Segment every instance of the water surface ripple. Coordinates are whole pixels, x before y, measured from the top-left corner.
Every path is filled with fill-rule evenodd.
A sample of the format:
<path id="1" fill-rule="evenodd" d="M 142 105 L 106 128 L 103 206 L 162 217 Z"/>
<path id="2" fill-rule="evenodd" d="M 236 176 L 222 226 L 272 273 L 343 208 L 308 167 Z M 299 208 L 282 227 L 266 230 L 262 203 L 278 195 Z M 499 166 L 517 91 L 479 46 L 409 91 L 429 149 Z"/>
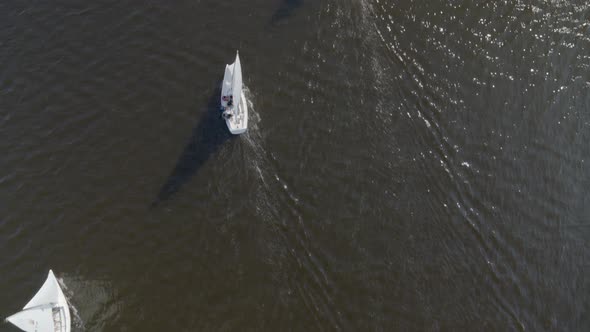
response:
<path id="1" fill-rule="evenodd" d="M 0 143 L 0 287 L 3 295 L 0 316 L 16 312 L 33 294 L 50 267 L 55 271 L 73 308 L 74 331 L 260 331 L 585 331 L 590 329 L 590 112 L 590 6 L 578 1 L 542 1 L 284 0 L 147 2 L 62 0 L 49 2 L 0 2 Z M 231 60 L 239 48 L 251 114 L 248 134 L 231 138 L 215 112 L 223 66 Z"/>

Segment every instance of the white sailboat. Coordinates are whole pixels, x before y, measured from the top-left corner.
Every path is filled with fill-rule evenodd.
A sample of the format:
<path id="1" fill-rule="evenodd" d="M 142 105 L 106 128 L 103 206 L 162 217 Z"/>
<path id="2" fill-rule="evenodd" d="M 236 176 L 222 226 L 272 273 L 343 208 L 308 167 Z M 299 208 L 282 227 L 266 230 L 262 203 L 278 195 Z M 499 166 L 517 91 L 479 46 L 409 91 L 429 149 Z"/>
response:
<path id="1" fill-rule="evenodd" d="M 70 314 L 68 305 L 65 297 L 52 271 L 50 270 L 46 281 L 34 297 L 24 306 L 23 310 L 5 319 L 24 331 L 31 332 L 70 332 Z"/>
<path id="2" fill-rule="evenodd" d="M 235 62 L 225 67 L 225 72 L 221 89 L 221 104 L 222 116 L 225 120 L 228 128 L 231 133 L 235 135 L 243 133 L 247 130 L 248 120 L 248 115 L 247 102 L 242 89 L 242 74 L 241 65 L 239 57 L 239 51 L 236 54 Z"/>

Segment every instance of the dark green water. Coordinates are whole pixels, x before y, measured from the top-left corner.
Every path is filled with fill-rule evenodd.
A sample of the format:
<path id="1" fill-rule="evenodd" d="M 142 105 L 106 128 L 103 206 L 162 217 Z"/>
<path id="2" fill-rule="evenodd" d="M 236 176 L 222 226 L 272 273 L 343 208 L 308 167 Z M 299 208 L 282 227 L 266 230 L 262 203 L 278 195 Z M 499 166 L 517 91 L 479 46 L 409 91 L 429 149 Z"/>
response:
<path id="1" fill-rule="evenodd" d="M 590 6 L 582 1 L 538 1 L 229 0 L 157 1 L 11 1 L 0 2 L 0 295 L 0 317 L 17 312 L 39 288 L 50 268 L 57 274 L 72 305 L 75 331 L 590 331 Z M 217 114 L 218 86 L 225 64 L 232 61 L 239 48 L 251 111 L 249 133 L 231 138 Z M 7 324 L 1 324 L 0 331 L 16 331 Z"/>

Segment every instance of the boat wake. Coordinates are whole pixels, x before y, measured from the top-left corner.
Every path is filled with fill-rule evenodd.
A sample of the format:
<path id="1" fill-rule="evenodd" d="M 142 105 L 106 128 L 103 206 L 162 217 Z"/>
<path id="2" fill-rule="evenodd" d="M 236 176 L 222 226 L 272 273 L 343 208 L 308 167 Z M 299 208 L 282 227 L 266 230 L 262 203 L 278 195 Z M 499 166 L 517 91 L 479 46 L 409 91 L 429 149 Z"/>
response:
<path id="1" fill-rule="evenodd" d="M 245 151 L 249 169 L 254 172 L 256 176 L 260 181 L 257 181 L 258 187 L 256 196 L 258 200 L 257 209 L 259 211 L 269 210 L 278 211 L 276 199 L 277 195 L 277 191 L 281 191 L 291 198 L 293 202 L 297 202 L 298 200 L 295 194 L 291 192 L 287 184 L 279 175 L 275 157 L 271 152 L 266 149 L 265 139 L 263 132 L 260 128 L 261 119 L 260 115 L 255 108 L 253 100 L 255 97 L 251 90 L 244 86 L 246 98 L 248 104 L 250 120 L 248 132 L 244 135 L 246 148 Z"/>
<path id="2" fill-rule="evenodd" d="M 73 327 L 75 332 L 75 330 L 86 331 L 86 328 L 84 322 L 81 317 L 79 313 L 78 308 L 72 303 L 71 299 L 75 298 L 74 292 L 69 289 L 62 277 L 56 279 L 57 280 L 63 292 L 70 310 L 72 329 Z"/>
<path id="3" fill-rule="evenodd" d="M 263 122 L 261 116 L 254 106 L 255 94 L 246 88 L 245 90 L 249 108 L 250 122 L 247 134 L 243 135 L 245 144 L 244 153 L 249 172 L 253 173 L 255 179 L 252 190 L 256 208 L 256 213 L 270 228 L 275 240 L 265 244 L 268 255 L 267 260 L 270 261 L 275 270 L 272 277 L 281 288 L 281 292 L 290 296 L 276 300 L 280 302 L 293 301 L 293 293 L 297 301 L 301 302 L 306 310 L 306 314 L 314 317 L 321 326 L 339 327 L 343 325 L 342 318 L 335 310 L 333 293 L 335 286 L 330 274 L 323 264 L 324 258 L 313 249 L 314 239 L 304 216 L 304 203 L 295 190 L 281 175 L 278 159 L 273 153 L 267 149 L 268 141 L 263 133 L 271 131 L 267 129 L 261 130 Z M 299 271 L 296 275 L 288 274 L 284 271 Z"/>
<path id="4" fill-rule="evenodd" d="M 112 286 L 109 282 L 101 280 L 85 280 L 79 277 L 69 275 L 65 275 L 57 279 L 63 291 L 70 308 L 72 331 L 99 331 L 108 330 L 117 315 L 122 307 L 121 303 L 117 299 L 116 293 L 112 291 Z"/>

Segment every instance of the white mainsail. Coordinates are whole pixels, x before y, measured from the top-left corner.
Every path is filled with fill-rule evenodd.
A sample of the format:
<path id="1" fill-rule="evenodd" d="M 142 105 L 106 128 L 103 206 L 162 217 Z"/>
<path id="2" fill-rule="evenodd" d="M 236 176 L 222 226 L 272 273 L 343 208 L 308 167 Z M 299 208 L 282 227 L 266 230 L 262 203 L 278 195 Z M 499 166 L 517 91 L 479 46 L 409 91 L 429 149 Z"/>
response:
<path id="1" fill-rule="evenodd" d="M 228 96 L 232 94 L 231 89 L 232 91 L 232 80 L 234 64 L 231 65 L 226 65 L 225 70 L 222 86 L 221 95 L 224 96 Z M 225 105 L 225 102 L 222 98 L 222 104 Z"/>
<path id="2" fill-rule="evenodd" d="M 69 308 L 66 300 L 52 271 L 50 270 L 47 279 L 41 288 L 29 302 L 25 306 L 22 311 L 7 318 L 6 320 L 26 332 L 70 332 L 70 317 Z"/>
<path id="3" fill-rule="evenodd" d="M 233 65 L 233 78 L 232 89 L 234 105 L 235 104 L 237 108 L 240 104 L 239 104 L 242 92 L 242 72 L 241 65 L 239 57 L 239 52 L 238 54 L 237 52 L 235 61 Z"/>

